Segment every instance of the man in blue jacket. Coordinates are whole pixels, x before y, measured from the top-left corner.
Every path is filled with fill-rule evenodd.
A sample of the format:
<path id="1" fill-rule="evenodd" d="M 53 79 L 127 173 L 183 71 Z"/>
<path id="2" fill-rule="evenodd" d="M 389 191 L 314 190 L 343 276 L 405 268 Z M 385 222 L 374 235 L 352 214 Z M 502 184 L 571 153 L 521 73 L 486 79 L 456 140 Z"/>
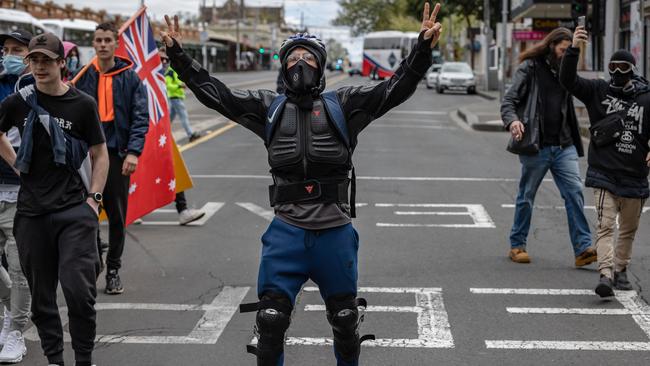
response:
<path id="1" fill-rule="evenodd" d="M 121 261 L 125 240 L 125 225 L 130 177 L 135 171 L 138 164 L 138 158 L 143 150 L 149 125 L 148 106 L 146 92 L 130 60 L 114 55 L 118 45 L 118 33 L 113 23 L 102 23 L 96 27 L 93 43 L 97 56 L 87 71 L 76 83 L 76 87 L 94 97 L 98 102 L 100 118 L 106 138 L 110 161 L 109 171 L 103 200 L 109 223 L 109 248 L 106 260 L 107 271 L 105 293 L 110 294 L 121 294 L 124 289 L 118 272 L 121 267 Z"/>

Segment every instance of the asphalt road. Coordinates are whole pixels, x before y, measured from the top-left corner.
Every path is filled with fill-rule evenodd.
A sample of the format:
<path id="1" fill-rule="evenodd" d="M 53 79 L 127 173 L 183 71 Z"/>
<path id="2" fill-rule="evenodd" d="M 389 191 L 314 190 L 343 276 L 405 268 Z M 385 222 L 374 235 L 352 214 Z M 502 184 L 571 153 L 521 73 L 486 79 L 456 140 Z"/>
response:
<path id="1" fill-rule="evenodd" d="M 480 97 L 461 94 L 438 95 L 421 85 L 410 100 L 376 121 L 363 132 L 353 160 L 359 177 L 357 187 L 358 217 L 354 222 L 361 236 L 359 285 L 370 306 L 361 332 L 375 334 L 379 340 L 363 347 L 361 365 L 648 365 L 650 361 L 650 309 L 641 298 L 646 282 L 650 245 L 649 213 L 642 215 L 631 271 L 638 292 L 620 292 L 615 300 L 603 302 L 593 293 L 598 277 L 595 266 L 575 270 L 561 194 L 551 181 L 544 182 L 538 194 L 528 248 L 532 264 L 513 264 L 506 257 L 519 171 L 518 159 L 505 151 L 506 134 L 470 131 L 448 115 L 461 105 L 480 102 Z M 98 295 L 98 342 L 95 354 L 96 365 L 188 366 L 211 365 L 255 365 L 255 358 L 244 351 L 251 339 L 254 314 L 237 314 L 238 303 L 254 301 L 261 237 L 271 216 L 266 188 L 270 181 L 263 142 L 242 127 L 234 127 L 183 152 L 196 186 L 187 195 L 193 205 L 210 209 L 211 216 L 200 225 L 187 228 L 169 224 L 178 219 L 171 206 L 145 217 L 145 225 L 130 226 L 121 274 L 126 288 L 123 296 Z M 328 339 L 331 335 L 320 297 L 308 283 L 298 299 L 286 349 L 286 365 L 335 365 Z M 26 365 L 45 365 L 38 342 L 29 341 Z M 214 113 L 198 106 L 190 97 L 188 104 L 193 120 L 214 118 Z M 258 80 L 262 88 L 273 87 L 273 75 L 243 75 L 239 83 Z M 341 81 L 338 85 L 367 83 L 367 79 L 356 77 Z M 593 192 L 585 189 L 586 205 L 593 206 Z M 66 362 L 73 364 L 70 344 L 66 343 Z M 588 218 L 595 220 L 594 210 L 588 209 Z M 101 278 L 97 286 L 103 290 L 104 282 Z M 33 330 L 26 335 L 35 340 Z"/>

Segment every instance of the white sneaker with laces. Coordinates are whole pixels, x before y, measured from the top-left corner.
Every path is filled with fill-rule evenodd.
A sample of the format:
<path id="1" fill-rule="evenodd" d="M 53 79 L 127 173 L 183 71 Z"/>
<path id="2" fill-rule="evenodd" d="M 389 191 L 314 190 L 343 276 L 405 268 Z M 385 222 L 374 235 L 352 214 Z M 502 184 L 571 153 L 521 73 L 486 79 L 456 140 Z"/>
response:
<path id="1" fill-rule="evenodd" d="M 201 219 L 205 214 L 205 212 L 201 210 L 191 209 L 184 209 L 179 215 L 179 221 L 180 225 L 186 225 L 194 221 Z"/>
<path id="2" fill-rule="evenodd" d="M 18 330 L 14 330 L 9 333 L 7 340 L 0 353 L 0 363 L 17 363 L 21 362 L 27 351 L 22 333 Z"/>
<path id="3" fill-rule="evenodd" d="M 6 344 L 8 336 L 10 332 L 11 320 L 11 315 L 9 311 L 8 311 L 5 306 L 4 310 L 4 314 L 3 325 L 1 332 L 0 330 L 0 346 Z"/>

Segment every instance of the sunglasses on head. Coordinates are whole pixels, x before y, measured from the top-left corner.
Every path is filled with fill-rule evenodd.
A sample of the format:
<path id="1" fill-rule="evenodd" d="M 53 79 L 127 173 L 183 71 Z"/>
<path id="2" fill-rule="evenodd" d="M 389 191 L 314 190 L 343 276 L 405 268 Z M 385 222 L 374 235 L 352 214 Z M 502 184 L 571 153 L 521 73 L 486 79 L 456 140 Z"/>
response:
<path id="1" fill-rule="evenodd" d="M 616 72 L 625 74 L 630 72 L 633 71 L 634 67 L 635 66 L 631 63 L 626 61 L 611 61 L 608 65 L 608 69 L 610 73 L 614 73 Z"/>

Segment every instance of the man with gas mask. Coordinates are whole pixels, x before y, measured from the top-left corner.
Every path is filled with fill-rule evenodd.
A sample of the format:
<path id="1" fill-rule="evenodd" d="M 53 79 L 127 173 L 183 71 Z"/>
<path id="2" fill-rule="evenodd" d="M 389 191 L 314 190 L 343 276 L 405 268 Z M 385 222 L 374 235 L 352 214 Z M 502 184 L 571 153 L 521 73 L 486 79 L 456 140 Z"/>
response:
<path id="1" fill-rule="evenodd" d="M 265 142 L 274 185 L 269 186 L 270 200 L 276 215 L 262 239 L 263 246 L 258 279 L 258 303 L 241 305 L 241 312 L 257 311 L 256 321 L 257 347 L 249 346 L 248 351 L 256 355 L 258 366 L 278 366 L 284 363 L 284 340 L 297 294 L 308 279 L 312 279 L 318 286 L 326 305 L 327 318 L 333 329 L 335 357 L 339 366 L 358 366 L 361 342 L 372 337 L 360 337 L 358 329 L 366 301 L 357 297 L 357 267 L 358 235 L 351 223 L 354 212 L 354 174 L 351 159 L 359 133 L 373 121 L 409 98 L 432 63 L 432 49 L 438 41 L 442 27 L 436 20 L 440 5 L 436 5 L 431 14 L 428 2 L 424 7 L 424 14 L 418 42 L 390 79 L 378 84 L 356 87 L 345 87 L 324 94 L 325 82 L 326 47 L 321 40 L 307 33 L 296 34 L 283 42 L 279 52 L 286 90 L 281 96 L 270 90 L 233 90 L 212 76 L 181 49 L 178 19 L 174 17 L 174 23 L 166 16 L 168 27 L 161 35 L 174 69 L 202 103 L 252 131 Z M 350 181 L 352 186 L 348 197 Z"/>
<path id="2" fill-rule="evenodd" d="M 566 52 L 561 65 L 560 78 L 562 85 L 584 103 L 589 115 L 591 136 L 588 155 L 588 167 L 585 185 L 594 189 L 598 221 L 596 239 L 600 278 L 595 291 L 601 297 L 614 296 L 613 287 L 622 290 L 633 290 L 626 273 L 631 256 L 632 244 L 637 230 L 644 203 L 650 193 L 647 180 L 650 163 L 650 115 L 650 89 L 646 80 L 636 74 L 636 61 L 633 55 L 625 50 L 619 50 L 612 55 L 608 65 L 610 80 L 594 79 L 590 80 L 579 77 L 576 72 L 580 51 L 579 46 L 589 38 L 584 27 L 576 27 L 572 45 Z M 618 239 L 613 241 L 618 215 Z"/>

